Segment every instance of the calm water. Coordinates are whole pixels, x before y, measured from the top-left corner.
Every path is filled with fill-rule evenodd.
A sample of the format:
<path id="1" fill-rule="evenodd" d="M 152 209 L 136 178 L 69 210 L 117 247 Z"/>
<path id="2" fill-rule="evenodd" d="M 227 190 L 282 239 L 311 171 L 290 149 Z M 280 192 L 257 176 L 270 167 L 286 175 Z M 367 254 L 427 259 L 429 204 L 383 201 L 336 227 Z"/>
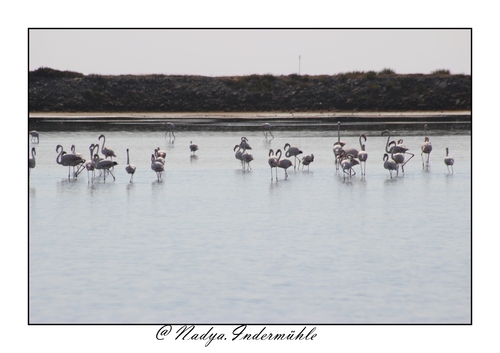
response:
<path id="1" fill-rule="evenodd" d="M 117 181 L 97 179 L 89 185 L 86 170 L 75 180 L 67 181 L 68 168 L 56 164 L 56 145 L 61 144 L 67 152 L 74 143 L 76 151 L 89 158 L 88 145 L 98 142 L 99 132 L 42 132 L 36 148 L 36 168 L 31 171 L 29 190 L 29 319 L 31 323 L 406 323 L 471 323 L 471 139 L 469 131 L 456 135 L 430 130 L 429 136 L 434 147 L 429 170 L 423 170 L 419 150 L 424 136 L 415 132 L 394 132 L 394 139 L 402 138 L 415 156 L 405 167 L 405 173 L 391 180 L 382 160 L 386 138 L 375 132 L 367 133 L 366 150 L 370 153 L 364 178 L 356 165 L 357 176 L 346 178 L 335 170 L 332 148 L 337 133 L 313 131 L 277 131 L 273 140 L 267 142 L 261 132 L 219 132 L 179 131 L 174 144 L 164 139 L 164 132 L 104 131 L 107 146 L 115 150 L 119 164 L 114 171 Z M 269 148 L 282 148 L 287 142 L 316 157 L 309 170 L 290 170 L 288 179 L 280 169 L 277 181 L 272 181 L 267 154 Z M 251 171 L 243 171 L 232 150 L 242 136 L 248 137 L 254 158 Z M 150 155 L 157 146 L 167 152 L 163 182 L 157 182 L 156 175 L 150 168 Z M 137 169 L 132 185 L 125 170 L 127 147 Z M 455 159 L 454 174 L 449 176 L 443 162 L 446 146 Z M 341 136 L 347 145 L 359 148 L 357 137 L 361 131 L 352 131 Z M 190 140 L 199 145 L 196 157 L 191 157 Z"/>

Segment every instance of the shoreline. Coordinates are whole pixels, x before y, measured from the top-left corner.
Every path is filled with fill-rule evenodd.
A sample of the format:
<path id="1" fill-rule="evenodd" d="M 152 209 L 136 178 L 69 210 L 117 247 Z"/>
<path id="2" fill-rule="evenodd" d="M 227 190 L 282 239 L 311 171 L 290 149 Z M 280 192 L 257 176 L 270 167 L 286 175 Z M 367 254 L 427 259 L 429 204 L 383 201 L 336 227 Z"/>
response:
<path id="1" fill-rule="evenodd" d="M 119 113 L 113 112 L 109 113 L 105 112 L 80 112 L 76 113 L 72 112 L 29 112 L 29 119 L 63 119 L 90 118 L 94 119 L 99 118 L 150 119 L 198 119 L 202 118 L 217 119 L 294 119 L 298 118 L 302 119 L 319 118 L 329 119 L 342 118 L 386 118 L 391 119 L 404 118 L 408 119 L 415 118 L 460 117 L 464 118 L 471 117 L 471 111 L 411 111 L 407 112 L 204 112 L 200 113 L 196 112 L 120 112 Z"/>
<path id="2" fill-rule="evenodd" d="M 271 123 L 274 130 L 297 130 L 308 129 L 313 130 L 334 129 L 339 122 L 353 130 L 381 130 L 390 129 L 421 130 L 423 124 L 427 123 L 441 130 L 458 130 L 467 131 L 471 130 L 472 116 L 470 111 L 445 111 L 425 112 L 420 112 L 275 112 L 246 112 L 236 113 L 218 112 L 194 113 L 188 112 L 166 113 L 157 112 L 149 113 L 29 113 L 28 130 L 63 131 L 86 130 L 140 130 L 165 131 L 165 122 L 173 122 L 177 130 L 251 130 L 260 129 L 260 124 L 267 122 Z"/>

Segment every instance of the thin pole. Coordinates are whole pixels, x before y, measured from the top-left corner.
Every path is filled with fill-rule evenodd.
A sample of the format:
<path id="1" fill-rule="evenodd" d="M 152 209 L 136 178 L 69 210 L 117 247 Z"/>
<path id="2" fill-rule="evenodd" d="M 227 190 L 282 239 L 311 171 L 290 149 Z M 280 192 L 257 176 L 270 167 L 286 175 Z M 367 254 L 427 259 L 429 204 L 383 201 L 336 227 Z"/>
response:
<path id="1" fill-rule="evenodd" d="M 301 57 L 299 54 L 299 76 L 300 74 L 301 69 L 300 71 L 301 68 L 300 66 L 301 64 Z"/>

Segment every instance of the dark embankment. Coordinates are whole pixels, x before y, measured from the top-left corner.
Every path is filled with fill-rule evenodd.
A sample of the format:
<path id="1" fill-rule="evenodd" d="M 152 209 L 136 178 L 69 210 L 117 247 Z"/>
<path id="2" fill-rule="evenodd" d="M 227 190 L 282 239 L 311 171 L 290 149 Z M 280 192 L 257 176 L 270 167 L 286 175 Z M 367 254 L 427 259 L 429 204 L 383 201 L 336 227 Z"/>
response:
<path id="1" fill-rule="evenodd" d="M 471 76 L 463 75 L 437 74 L 426 75 L 422 74 L 404 75 L 380 72 L 357 72 L 326 76 L 289 75 L 285 76 L 259 75 L 223 77 L 150 75 L 136 76 L 124 75 L 118 76 L 84 75 L 74 72 L 42 68 L 29 72 L 29 112 L 219 112 L 254 112 L 265 111 L 288 112 L 341 112 L 440 111 L 471 110 L 472 98 Z"/>

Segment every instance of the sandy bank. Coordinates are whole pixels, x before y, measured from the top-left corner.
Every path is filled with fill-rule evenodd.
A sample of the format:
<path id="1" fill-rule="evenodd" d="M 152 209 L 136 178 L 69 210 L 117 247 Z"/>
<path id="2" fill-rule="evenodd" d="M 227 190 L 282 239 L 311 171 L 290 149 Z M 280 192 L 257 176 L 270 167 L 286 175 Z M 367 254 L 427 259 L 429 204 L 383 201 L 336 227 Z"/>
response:
<path id="1" fill-rule="evenodd" d="M 182 119 L 219 119 L 223 120 L 227 119 L 270 120 L 293 119 L 324 119 L 347 118 L 359 118 L 368 119 L 372 118 L 383 119 L 419 119 L 424 118 L 431 119 L 447 117 L 460 117 L 466 119 L 472 115 L 470 111 L 424 111 L 420 112 L 317 112 L 264 112 L 254 113 L 244 112 L 238 113 L 232 112 L 188 113 L 184 112 L 174 113 L 148 112 L 142 113 L 132 113 L 128 112 L 118 113 L 88 113 L 84 112 L 76 113 L 64 113 L 60 112 L 46 113 L 30 113 L 28 118 L 43 119 L 49 119 L 53 118 L 60 119 L 102 118 L 147 119 L 175 120 Z"/>

